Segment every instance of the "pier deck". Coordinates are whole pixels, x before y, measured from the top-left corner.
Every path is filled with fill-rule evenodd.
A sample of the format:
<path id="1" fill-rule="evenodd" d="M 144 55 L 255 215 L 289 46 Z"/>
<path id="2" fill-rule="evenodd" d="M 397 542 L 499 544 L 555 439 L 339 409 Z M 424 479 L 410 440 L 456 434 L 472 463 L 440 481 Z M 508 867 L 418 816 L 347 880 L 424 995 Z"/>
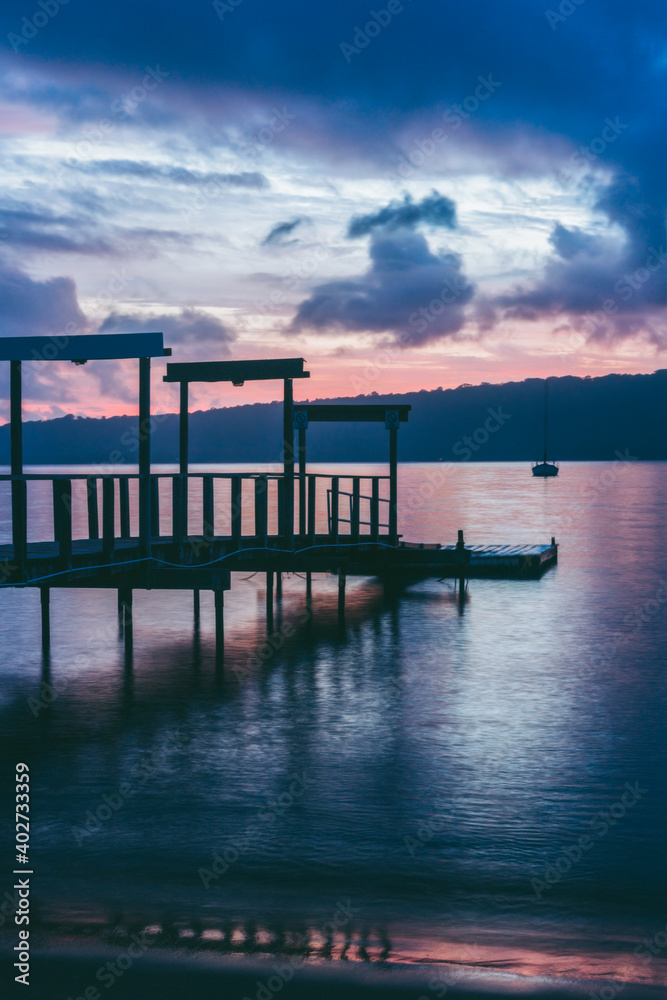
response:
<path id="1" fill-rule="evenodd" d="M 460 530 L 456 543 L 408 541 L 399 534 L 398 472 L 398 434 L 412 407 L 400 404 L 328 404 L 294 403 L 293 379 L 309 378 L 302 359 L 168 364 L 164 381 L 180 385 L 179 462 L 177 474 L 154 473 L 151 468 L 150 359 L 170 354 L 158 333 L 49 338 L 0 338 L 0 359 L 10 360 L 11 474 L 0 476 L 0 501 L 11 514 L 3 523 L 10 528 L 0 549 L 0 587 L 40 587 L 43 634 L 48 642 L 50 588 L 117 588 L 120 614 L 130 631 L 133 589 L 192 589 L 198 615 L 200 589 L 215 592 L 216 634 L 222 656 L 224 590 L 230 589 L 232 572 L 266 572 L 267 622 L 272 621 L 274 586 L 279 597 L 282 573 L 306 573 L 306 597 L 310 599 L 313 573 L 337 573 L 339 615 L 344 618 L 346 576 L 375 576 L 393 589 L 427 577 L 458 580 L 461 604 L 465 599 L 465 583 L 470 577 L 537 578 L 557 560 L 557 544 L 466 546 Z M 139 363 L 138 473 L 118 473 L 103 468 L 84 474 L 25 474 L 23 460 L 21 363 L 36 358 L 84 365 L 87 359 L 137 358 Z M 190 473 L 188 452 L 189 429 L 188 392 L 190 382 L 231 382 L 234 386 L 270 378 L 284 382 L 282 470 L 251 473 Z M 306 431 L 312 422 L 384 422 L 388 443 L 388 475 L 323 475 L 307 472 Z"/>

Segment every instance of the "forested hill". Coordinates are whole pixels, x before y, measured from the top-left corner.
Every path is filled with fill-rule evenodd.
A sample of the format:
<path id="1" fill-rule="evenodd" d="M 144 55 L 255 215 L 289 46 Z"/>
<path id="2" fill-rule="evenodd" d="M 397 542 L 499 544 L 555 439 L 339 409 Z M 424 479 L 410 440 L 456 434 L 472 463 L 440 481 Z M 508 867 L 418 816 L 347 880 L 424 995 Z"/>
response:
<path id="1" fill-rule="evenodd" d="M 410 419 L 399 431 L 399 457 L 401 461 L 530 460 L 542 454 L 543 380 L 529 379 L 524 381 L 414 392 L 384 396 L 379 394 L 323 400 L 330 403 L 411 403 Z M 642 459 L 667 459 L 667 368 L 648 375 L 610 375 L 596 378 L 562 377 L 549 380 L 549 457 L 559 460 L 614 459 L 618 452 Z M 137 462 L 137 417 L 87 418 L 68 416 L 62 418 L 24 423 L 25 464 Z M 281 403 L 236 406 L 193 412 L 190 419 L 190 456 L 192 462 L 276 462 L 280 460 L 282 426 Z M 388 447 L 384 425 L 337 424 L 311 424 L 308 433 L 308 460 L 313 461 L 385 461 Z M 152 459 L 157 463 L 177 461 L 178 418 L 175 414 L 157 417 L 152 436 Z M 0 427 L 0 464 L 9 465 L 9 427 Z"/>

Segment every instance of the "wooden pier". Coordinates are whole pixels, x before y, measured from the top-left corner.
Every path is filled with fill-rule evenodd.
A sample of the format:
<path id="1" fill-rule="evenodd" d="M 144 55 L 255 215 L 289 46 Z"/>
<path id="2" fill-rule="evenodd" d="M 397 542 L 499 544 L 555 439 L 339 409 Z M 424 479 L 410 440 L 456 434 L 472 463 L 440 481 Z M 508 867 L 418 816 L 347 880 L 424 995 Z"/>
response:
<path id="1" fill-rule="evenodd" d="M 11 474 L 0 476 L 0 483 L 11 484 L 11 542 L 0 546 L 0 585 L 41 589 L 43 634 L 48 642 L 50 588 L 116 588 L 120 618 L 130 626 L 133 589 L 193 590 L 196 617 L 201 589 L 214 591 L 217 656 L 221 661 L 224 648 L 224 597 L 234 571 L 267 573 L 267 619 L 273 614 L 274 580 L 279 591 L 283 573 L 306 573 L 306 597 L 310 599 L 313 572 L 338 574 L 339 616 L 344 617 L 346 580 L 350 576 L 378 576 L 390 588 L 428 577 L 456 579 L 462 601 L 467 579 L 476 576 L 537 578 L 558 559 L 555 541 L 543 546 L 466 546 L 461 531 L 455 545 L 404 541 L 398 530 L 398 439 L 401 425 L 409 419 L 410 406 L 381 404 L 329 405 L 293 402 L 293 379 L 308 378 L 303 359 L 169 364 L 163 380 L 180 384 L 179 472 L 170 475 L 151 470 L 150 358 L 170 354 L 158 333 L 51 338 L 0 338 L 0 360 L 10 360 Z M 89 359 L 137 358 L 139 365 L 138 473 L 26 474 L 23 467 L 21 362 L 35 358 L 84 364 Z M 250 380 L 281 379 L 284 393 L 282 469 L 249 473 L 191 473 L 188 456 L 188 385 L 195 381 L 227 381 L 239 386 Z M 371 476 L 354 474 L 327 476 L 307 471 L 307 431 L 310 423 L 335 421 L 383 422 L 388 436 L 388 474 Z M 29 519 L 29 497 L 49 491 L 53 515 L 52 538 L 36 541 Z"/>

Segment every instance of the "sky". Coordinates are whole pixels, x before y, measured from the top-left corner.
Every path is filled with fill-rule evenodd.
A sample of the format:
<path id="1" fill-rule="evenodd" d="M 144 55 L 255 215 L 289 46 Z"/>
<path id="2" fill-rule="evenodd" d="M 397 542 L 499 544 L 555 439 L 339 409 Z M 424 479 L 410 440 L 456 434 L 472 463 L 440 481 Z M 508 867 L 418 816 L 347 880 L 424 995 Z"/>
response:
<path id="1" fill-rule="evenodd" d="M 296 399 L 407 391 L 553 375 L 649 372 L 667 365 L 667 176 L 664 169 L 667 60 L 667 7 L 651 0 L 561 0 L 550 7 L 534 0 L 377 0 L 338 0 L 336 4 L 276 0 L 114 1 L 4 0 L 0 16 L 0 336 L 162 331 L 176 361 L 304 356 L 312 378 L 295 386 Z M 127 361 L 74 366 L 64 362 L 25 363 L 25 417 L 38 419 L 70 413 L 97 415 L 137 412 L 137 364 Z M 237 388 L 224 383 L 192 386 L 191 409 L 280 398 L 281 386 L 268 382 Z M 162 383 L 164 362 L 152 362 L 155 410 L 177 410 L 177 386 Z M 0 419 L 7 419 L 7 373 L 0 373 Z"/>

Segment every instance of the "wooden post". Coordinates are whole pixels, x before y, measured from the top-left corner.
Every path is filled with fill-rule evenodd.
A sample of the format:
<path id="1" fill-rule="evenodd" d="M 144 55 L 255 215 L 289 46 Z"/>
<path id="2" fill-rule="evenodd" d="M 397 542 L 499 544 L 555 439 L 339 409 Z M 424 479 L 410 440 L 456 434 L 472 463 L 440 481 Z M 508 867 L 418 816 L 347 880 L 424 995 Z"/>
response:
<path id="1" fill-rule="evenodd" d="M 298 433 L 299 493 L 299 535 L 303 537 L 306 533 L 306 428 L 299 428 Z"/>
<path id="2" fill-rule="evenodd" d="M 397 442 L 398 430 L 395 428 L 390 428 L 389 432 L 390 440 L 390 492 L 389 515 L 389 543 L 392 545 L 398 545 L 397 518 Z"/>
<path id="3" fill-rule="evenodd" d="M 307 520 L 308 528 L 308 544 L 313 545 L 315 541 L 316 525 L 316 493 L 317 479 L 315 475 L 308 476 L 308 516 Z"/>
<path id="4" fill-rule="evenodd" d="M 459 529 L 458 534 L 456 548 L 458 575 L 459 597 L 459 604 L 463 605 L 465 597 L 465 551 L 464 534 L 463 530 Z"/>
<path id="5" fill-rule="evenodd" d="M 203 519 L 203 534 L 204 540 L 210 544 L 214 537 L 214 481 L 212 476 L 204 476 L 202 484 L 203 498 L 202 497 Z"/>
<path id="6" fill-rule="evenodd" d="M 307 571 L 306 576 L 306 601 L 309 608 L 312 600 L 312 573 L 309 571 Z"/>
<path id="7" fill-rule="evenodd" d="M 40 589 L 41 617 L 41 631 L 42 649 L 44 653 L 48 653 L 50 646 L 50 588 L 43 586 Z"/>
<path id="8" fill-rule="evenodd" d="M 232 539 L 234 550 L 238 550 L 240 546 L 242 530 L 242 481 L 241 476 L 235 475 L 231 481 L 231 527 Z"/>
<path id="9" fill-rule="evenodd" d="M 193 601 L 194 623 L 194 627 L 197 632 L 200 627 L 200 591 L 196 589 L 193 592 Z"/>
<path id="10" fill-rule="evenodd" d="M 189 423 L 188 400 L 188 395 L 189 383 L 183 380 L 180 384 L 179 436 L 179 471 L 181 475 L 188 475 L 188 470 Z"/>
<path id="11" fill-rule="evenodd" d="M 72 491 L 71 480 L 65 479 L 53 479 L 53 505 L 54 535 L 59 547 L 59 557 L 63 565 L 67 568 L 71 567 L 72 553 Z"/>
<path id="12" fill-rule="evenodd" d="M 283 435 L 284 459 L 284 489 L 283 522 L 279 527 L 279 532 L 288 548 L 293 548 L 294 536 L 294 438 L 293 415 L 293 383 L 291 378 L 286 378 L 284 382 Z"/>
<path id="13" fill-rule="evenodd" d="M 340 566 L 338 570 L 338 617 L 339 623 L 343 623 L 345 616 L 345 600 L 346 578 L 346 570 L 344 566 Z"/>
<path id="14" fill-rule="evenodd" d="M 375 542 L 379 541 L 379 481 L 378 477 L 373 477 L 372 482 L 370 521 L 370 530 L 371 540 Z"/>
<path id="15" fill-rule="evenodd" d="M 115 494 L 114 479 L 111 477 L 105 477 L 102 484 L 103 516 L 103 552 L 106 559 L 110 558 L 114 549 L 115 543 Z"/>
<path id="16" fill-rule="evenodd" d="M 339 477 L 332 477 L 331 482 L 331 514 L 330 535 L 332 540 L 337 544 L 339 535 Z"/>
<path id="17" fill-rule="evenodd" d="M 215 614 L 215 637 L 216 645 L 215 649 L 216 663 L 220 666 L 224 659 L 224 592 L 221 588 L 214 591 Z"/>
<path id="18" fill-rule="evenodd" d="M 360 481 L 359 477 L 353 477 L 352 499 L 351 512 L 351 541 L 355 543 L 359 542 L 360 524 Z"/>
<path id="19" fill-rule="evenodd" d="M 22 397 L 21 361 L 10 361 L 10 427 L 11 473 L 13 477 L 23 475 Z M 12 508 L 12 523 L 13 561 L 17 565 L 19 578 L 24 578 L 27 555 L 27 490 L 25 480 L 13 478 L 11 486 Z"/>
<path id="20" fill-rule="evenodd" d="M 10 422 L 11 475 L 23 475 L 23 446 L 22 423 L 22 386 L 21 361 L 11 360 L 10 365 Z"/>
<path id="21" fill-rule="evenodd" d="M 119 500 L 120 522 L 120 537 L 126 539 L 130 539 L 130 521 L 129 498 L 129 481 L 127 477 L 121 476 L 118 481 L 119 483 Z"/>
<path id="22" fill-rule="evenodd" d="M 150 495 L 151 437 L 150 412 L 150 357 L 141 357 L 139 361 L 139 514 L 139 536 L 142 555 L 146 556 L 150 555 L 151 549 Z"/>
<path id="23" fill-rule="evenodd" d="M 255 478 L 255 534 L 259 543 L 265 545 L 267 544 L 268 521 L 268 505 L 267 501 L 268 481 L 266 474 Z"/>
<path id="24" fill-rule="evenodd" d="M 282 597 L 282 574 L 279 570 L 276 573 L 276 599 L 281 601 Z"/>
<path id="25" fill-rule="evenodd" d="M 150 477 L 150 497 L 151 519 L 151 533 L 154 538 L 159 538 L 160 534 L 159 488 L 159 478 L 154 475 Z"/>
<path id="26" fill-rule="evenodd" d="M 121 625 L 125 628 L 131 628 L 132 622 L 133 590 L 129 587 L 125 586 L 118 589 L 118 614 Z"/>
<path id="27" fill-rule="evenodd" d="M 99 522 L 98 503 L 97 478 L 89 478 L 86 480 L 87 496 L 88 539 L 99 539 Z"/>
<path id="28" fill-rule="evenodd" d="M 184 521 L 184 484 L 188 481 L 179 475 L 172 478 L 172 509 L 173 541 L 176 546 L 181 547 L 186 533 Z"/>
<path id="29" fill-rule="evenodd" d="M 181 478 L 180 499 L 181 508 L 180 512 L 182 527 L 182 537 L 186 537 L 188 533 L 188 470 L 189 430 L 188 394 L 189 384 L 185 381 L 181 381 L 180 387 L 179 432 L 179 473 Z"/>
<path id="30" fill-rule="evenodd" d="M 266 574 L 266 607 L 267 629 L 273 629 L 273 571 L 269 570 Z"/>

